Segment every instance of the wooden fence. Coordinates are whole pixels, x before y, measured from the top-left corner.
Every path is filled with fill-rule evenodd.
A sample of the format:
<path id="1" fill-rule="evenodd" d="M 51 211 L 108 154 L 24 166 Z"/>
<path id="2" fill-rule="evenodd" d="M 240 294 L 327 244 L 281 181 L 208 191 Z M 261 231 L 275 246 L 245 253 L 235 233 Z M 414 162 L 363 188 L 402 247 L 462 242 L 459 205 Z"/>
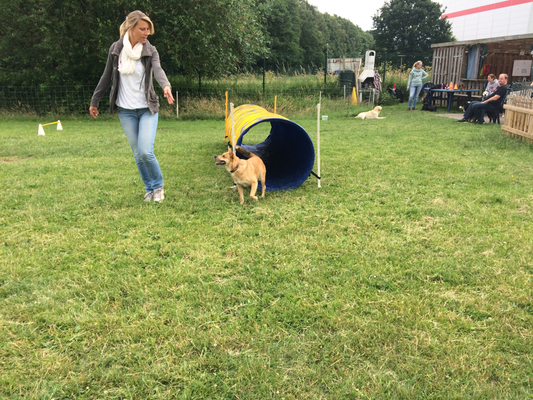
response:
<path id="1" fill-rule="evenodd" d="M 434 84 L 441 84 L 439 83 L 447 84 L 451 81 L 458 84 L 462 79 L 464 69 L 466 65 L 466 52 L 465 54 L 466 47 L 459 45 L 453 45 L 449 46 L 433 48 L 433 58 L 431 80 Z"/>
<path id="2" fill-rule="evenodd" d="M 507 102 L 504 106 L 505 112 L 504 122 L 502 126 L 504 133 L 512 137 L 521 139 L 531 143 L 533 143 L 533 106 L 532 89 L 527 89 L 517 92 L 513 92 L 508 95 Z"/>

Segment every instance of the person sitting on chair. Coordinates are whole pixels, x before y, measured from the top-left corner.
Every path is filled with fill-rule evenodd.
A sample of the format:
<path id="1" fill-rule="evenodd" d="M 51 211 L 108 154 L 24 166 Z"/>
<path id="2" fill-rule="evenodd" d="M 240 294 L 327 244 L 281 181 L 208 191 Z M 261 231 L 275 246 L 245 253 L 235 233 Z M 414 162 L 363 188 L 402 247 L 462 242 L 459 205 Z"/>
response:
<path id="1" fill-rule="evenodd" d="M 508 90 L 507 79 L 508 81 L 508 76 L 503 73 L 499 75 L 498 80 L 499 86 L 495 92 L 488 96 L 485 100 L 481 101 L 476 101 L 472 102 L 464 114 L 462 119 L 461 119 L 456 122 L 469 122 L 472 117 L 474 117 L 474 123 L 483 124 L 484 120 L 481 120 L 481 110 L 488 110 L 495 111 L 499 109 L 503 101 Z"/>
<path id="2" fill-rule="evenodd" d="M 489 74 L 487 78 L 487 84 L 483 93 L 482 100 L 486 99 L 486 98 L 496 91 L 499 86 L 499 83 L 494 74 Z"/>

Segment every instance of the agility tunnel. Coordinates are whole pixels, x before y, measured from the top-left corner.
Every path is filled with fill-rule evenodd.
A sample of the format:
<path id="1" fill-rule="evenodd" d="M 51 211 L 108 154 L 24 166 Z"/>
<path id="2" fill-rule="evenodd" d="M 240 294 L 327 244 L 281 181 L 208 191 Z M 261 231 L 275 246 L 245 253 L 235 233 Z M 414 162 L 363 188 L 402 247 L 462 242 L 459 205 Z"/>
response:
<path id="1" fill-rule="evenodd" d="M 315 152 L 312 140 L 304 129 L 296 123 L 280 115 L 270 112 L 259 106 L 246 104 L 233 109 L 234 139 L 232 134 L 232 125 L 231 116 L 226 118 L 225 134 L 232 146 L 234 140 L 236 144 L 260 157 L 266 166 L 266 191 L 272 191 L 292 189 L 299 187 L 311 174 L 315 159 Z M 268 136 L 261 144 L 247 144 L 243 142 L 244 136 L 257 124 L 270 122 L 270 132 Z M 237 152 L 240 159 L 244 157 Z M 258 188 L 261 189 L 261 183 Z"/>

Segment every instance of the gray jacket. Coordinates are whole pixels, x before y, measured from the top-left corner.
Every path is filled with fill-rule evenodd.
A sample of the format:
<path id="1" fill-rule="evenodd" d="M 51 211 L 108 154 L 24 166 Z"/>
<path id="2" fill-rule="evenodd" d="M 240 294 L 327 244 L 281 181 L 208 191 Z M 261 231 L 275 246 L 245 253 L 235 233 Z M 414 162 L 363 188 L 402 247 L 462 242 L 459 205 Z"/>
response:
<path id="1" fill-rule="evenodd" d="M 429 76 L 424 70 L 420 68 L 420 69 L 413 68 L 409 75 L 409 79 L 407 85 L 407 87 L 415 86 L 420 86 L 424 83 L 422 83 L 423 79 L 424 79 Z"/>
<path id="2" fill-rule="evenodd" d="M 118 93 L 119 76 L 118 65 L 119 55 L 123 48 L 123 36 L 119 40 L 112 44 L 109 50 L 107 62 L 103 73 L 91 99 L 90 105 L 98 108 L 100 100 L 105 94 L 111 84 L 109 113 L 112 113 L 116 107 L 116 100 Z M 143 47 L 141 55 L 141 60 L 145 69 L 145 93 L 148 106 L 152 114 L 159 112 L 159 99 L 155 92 L 153 85 L 153 75 L 162 88 L 170 85 L 165 73 L 161 67 L 160 62 L 159 55 L 155 47 L 147 40 Z"/>

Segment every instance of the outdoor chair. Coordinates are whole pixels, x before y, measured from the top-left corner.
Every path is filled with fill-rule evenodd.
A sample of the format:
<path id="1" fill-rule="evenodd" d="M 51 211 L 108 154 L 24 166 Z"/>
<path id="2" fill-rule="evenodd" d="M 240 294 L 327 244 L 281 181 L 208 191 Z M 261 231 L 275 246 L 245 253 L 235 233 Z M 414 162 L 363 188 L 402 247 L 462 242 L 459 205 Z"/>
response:
<path id="1" fill-rule="evenodd" d="M 508 94 L 513 90 L 509 88 L 506 93 L 503 100 L 498 109 L 494 108 L 490 109 L 490 110 L 481 110 L 481 112 L 480 121 L 484 121 L 485 113 L 487 112 L 493 123 L 501 124 L 500 119 L 500 115 L 505 112 L 504 107 L 503 107 L 506 103 Z"/>

